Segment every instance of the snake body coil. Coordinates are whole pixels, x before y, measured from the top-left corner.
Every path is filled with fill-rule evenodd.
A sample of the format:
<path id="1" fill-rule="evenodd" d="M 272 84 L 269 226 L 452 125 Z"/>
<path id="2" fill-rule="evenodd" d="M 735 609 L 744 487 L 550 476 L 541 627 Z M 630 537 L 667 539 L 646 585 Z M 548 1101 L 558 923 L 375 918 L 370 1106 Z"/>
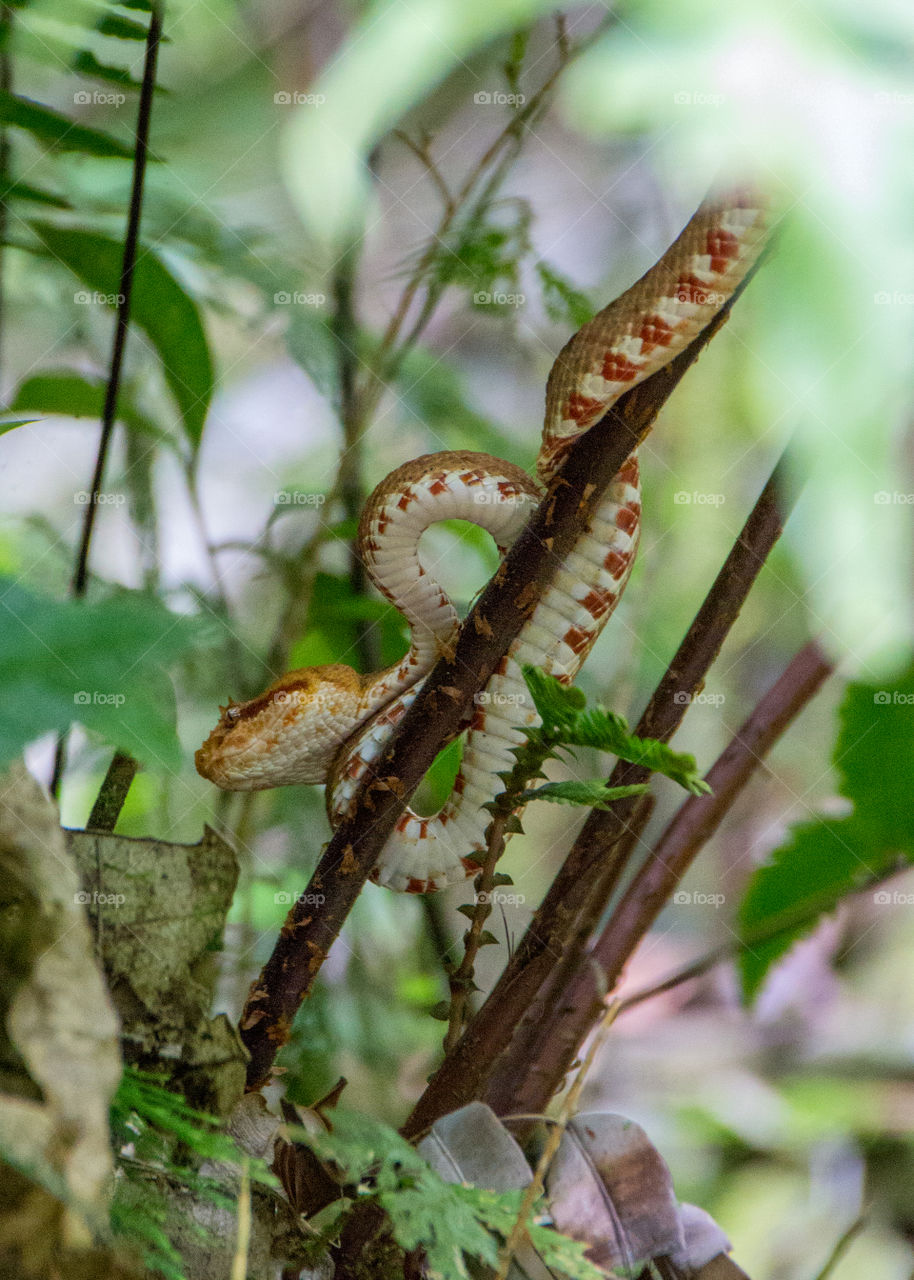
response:
<path id="1" fill-rule="evenodd" d="M 441 653 L 452 647 L 460 623 L 451 602 L 419 562 L 418 545 L 423 530 L 437 521 L 460 517 L 488 529 L 504 554 L 541 498 L 541 490 L 521 469 L 485 454 L 451 452 L 424 456 L 392 472 L 370 496 L 359 527 L 358 545 L 374 584 L 405 616 L 411 627 L 411 648 L 399 664 L 366 677 L 341 664 L 289 672 L 253 700 L 229 706 L 196 756 L 197 771 L 226 790 L 252 790 L 299 783 L 327 783 L 328 812 L 334 826 L 347 813 L 360 782 Z M 534 664 L 566 682 L 573 679 L 616 605 L 630 573 L 638 543 L 641 507 L 637 456 L 633 452 L 606 491 L 594 517 L 551 580 L 534 611 L 478 699 L 452 795 L 437 816 L 425 818 L 405 809 L 371 877 L 387 887 L 416 894 L 440 889 L 479 869 L 467 855 L 484 851 L 489 813 L 480 807 L 499 791 L 498 774 L 513 767 L 512 748 L 523 742 L 522 727 L 537 723 L 519 667 Z M 557 357 L 547 383 L 546 418 L 537 470 L 544 483 L 554 475 L 573 440 L 599 420 L 618 397 L 675 358 L 725 304 L 764 248 L 771 219 L 766 200 L 747 188 L 704 203 L 660 261 L 633 286 L 579 330 Z"/>

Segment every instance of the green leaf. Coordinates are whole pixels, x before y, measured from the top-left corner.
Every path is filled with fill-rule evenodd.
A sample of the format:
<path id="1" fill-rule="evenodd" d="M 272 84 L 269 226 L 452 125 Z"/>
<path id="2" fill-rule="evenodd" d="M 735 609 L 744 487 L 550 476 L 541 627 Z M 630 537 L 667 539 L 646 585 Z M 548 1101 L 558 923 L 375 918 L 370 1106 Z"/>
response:
<path id="1" fill-rule="evenodd" d="M 911 779 L 914 775 L 914 669 L 907 670 L 897 681 L 876 684 L 856 683 L 849 686 L 839 713 L 839 730 L 833 756 L 841 795 L 854 804 L 852 814 L 843 818 L 822 818 L 795 826 L 788 839 L 751 878 L 737 915 L 745 948 L 739 961 L 746 998 L 756 996 L 772 964 L 785 954 L 797 939 L 810 933 L 821 914 L 832 910 L 843 897 L 897 867 L 914 861 L 914 806 L 911 801 Z M 891 892 L 882 889 L 874 894 L 875 903 L 891 902 Z"/>
<path id="2" fill-rule="evenodd" d="M 45 29 L 39 34 L 18 24 L 10 40 L 10 29 L 0 29 L 0 49 L 9 49 L 15 58 L 24 59 L 59 71 L 67 67 L 74 73 L 116 84 L 123 89 L 138 90 L 140 86 L 127 69 L 100 63 L 93 52 L 86 49 L 74 49 L 72 41 L 58 38 Z M 123 93 L 112 100 L 111 96 L 79 90 L 74 97 L 75 104 L 89 103 L 105 106 L 122 106 L 126 100 Z M 156 86 L 158 92 L 166 91 Z"/>
<path id="3" fill-rule="evenodd" d="M 337 404 L 339 392 L 339 356 L 335 337 L 326 319 L 311 308 L 298 306 L 292 308 L 292 314 L 285 335 L 287 348 L 294 361 L 303 369 L 319 392 L 332 404 Z"/>
<path id="4" fill-rule="evenodd" d="M 564 781 L 548 783 L 538 788 L 524 792 L 520 798 L 522 802 L 541 800 L 557 803 L 605 809 L 615 800 L 646 793 L 650 788 L 645 784 L 641 784 L 611 788 L 599 781 Z"/>
<path id="5" fill-rule="evenodd" d="M 63 150 L 74 150 L 99 157 L 132 159 L 132 147 L 105 133 L 74 122 L 62 114 L 29 99 L 0 89 L 0 123 L 24 129 L 43 142 Z"/>
<path id="6" fill-rule="evenodd" d="M 585 295 L 571 285 L 566 278 L 544 261 L 536 263 L 536 271 L 542 286 L 545 306 L 549 318 L 555 322 L 567 324 L 571 329 L 576 330 L 593 318 L 595 310 Z"/>
<path id="7" fill-rule="evenodd" d="M 184 289 L 151 250 L 143 248 L 139 255 L 134 274 L 131 307 L 131 320 L 144 331 L 158 354 L 166 380 L 180 408 L 184 430 L 194 448 L 199 445 L 214 382 L 212 361 L 197 307 Z M 49 223 L 32 223 L 33 229 L 48 251 L 71 270 L 88 288 L 105 298 L 117 298 L 123 251 L 121 242 L 87 230 L 59 227 Z"/>
<path id="8" fill-rule="evenodd" d="M 527 773 L 544 760 L 569 747 L 589 747 L 615 754 L 621 758 L 667 776 L 694 794 L 706 794 L 710 788 L 698 776 L 694 758 L 690 754 L 673 752 L 666 744 L 653 739 L 644 739 L 631 734 L 624 718 L 599 707 L 587 709 L 584 695 L 572 686 L 564 686 L 555 678 L 533 667 L 525 666 L 523 672 L 538 712 L 543 720 L 542 727 L 527 729 L 528 746 L 514 749 L 520 771 Z"/>
<path id="9" fill-rule="evenodd" d="M 138 91 L 141 87 L 141 83 L 133 78 L 129 71 L 123 68 L 101 63 L 91 51 L 86 49 L 77 51 L 73 57 L 72 64 L 73 71 L 83 76 L 117 84 L 123 88 Z M 160 94 L 166 91 L 156 84 L 155 89 Z M 122 105 L 117 102 L 111 105 Z"/>
<path id="10" fill-rule="evenodd" d="M 570 1239 L 551 1228 L 531 1223 L 527 1228 L 530 1241 L 548 1268 L 574 1280 L 606 1280 L 606 1273 L 592 1263 L 586 1255 L 588 1245 L 581 1241 Z"/>
<path id="11" fill-rule="evenodd" d="M 34 410 L 41 414 L 77 417 L 102 418 L 106 384 L 103 379 L 93 379 L 65 369 L 52 369 L 25 379 L 17 388 L 8 407 L 8 411 Z M 130 428 L 172 446 L 172 438 L 158 428 L 149 418 L 136 408 L 129 387 L 122 387 L 118 401 L 117 418 Z"/>
<path id="12" fill-rule="evenodd" d="M 6 201 L 17 199 L 43 204 L 63 209 L 68 209 L 72 207 L 69 201 L 58 195 L 19 181 L 11 180 L 7 177 L 0 177 L 0 199 Z"/>
<path id="13" fill-rule="evenodd" d="M 565 685 L 556 678 L 533 666 L 525 665 L 523 669 L 524 678 L 545 728 L 564 725 L 575 720 L 579 712 L 586 708 L 586 698 L 583 692 L 572 685 Z"/>
<path id="14" fill-rule="evenodd" d="M 96 26 L 96 30 L 102 35 L 123 39 L 139 41 L 145 41 L 147 37 L 147 26 L 112 12 L 103 16 Z M 163 34 L 160 39 L 164 42 L 169 38 Z"/>
<path id="15" fill-rule="evenodd" d="M 75 719 L 104 736 L 107 741 L 155 767 L 177 768 L 183 756 L 175 733 L 174 690 L 162 667 L 190 647 L 199 628 L 195 619 L 173 615 L 158 602 L 139 593 L 123 591 L 99 603 L 60 601 L 35 595 L 11 579 L 0 579 L 0 686 L 4 694 L 0 710 L 0 763 L 17 758 L 28 744 L 48 731 L 64 731 Z"/>
<path id="16" fill-rule="evenodd" d="M 625 760 L 666 776 L 695 795 L 708 794 L 711 788 L 698 776 L 695 759 L 691 754 L 675 752 L 660 740 L 642 738 L 631 734 L 625 718 L 599 707 L 587 709 L 583 693 L 572 686 L 564 686 L 555 678 L 531 666 L 524 666 L 523 673 L 538 712 L 543 720 L 542 728 L 527 730 L 528 747 L 514 750 L 521 767 L 538 755 L 540 759 L 549 758 L 553 748 L 588 747 L 614 754 Z"/>
<path id="17" fill-rule="evenodd" d="M 14 419 L 0 420 L 0 436 L 15 428 L 22 425 L 27 425 L 37 420 L 33 417 L 26 417 L 24 418 L 18 418 Z"/>
<path id="18" fill-rule="evenodd" d="M 360 1184 L 360 1198 L 374 1197 L 386 1211 L 394 1238 L 404 1250 L 423 1249 L 431 1273 L 447 1280 L 468 1280 L 467 1255 L 493 1267 L 497 1262 L 499 1241 L 506 1239 L 517 1219 L 524 1194 L 522 1190 L 499 1193 L 458 1183 L 445 1183 L 410 1145 L 391 1129 L 367 1117 L 340 1110 L 333 1112 L 333 1133 L 297 1131 L 292 1134 L 324 1160 L 335 1162 L 347 1182 Z M 559 1271 L 575 1280 L 600 1280 L 602 1273 L 583 1256 L 584 1247 L 530 1221 L 525 1225 L 535 1246 Z"/>

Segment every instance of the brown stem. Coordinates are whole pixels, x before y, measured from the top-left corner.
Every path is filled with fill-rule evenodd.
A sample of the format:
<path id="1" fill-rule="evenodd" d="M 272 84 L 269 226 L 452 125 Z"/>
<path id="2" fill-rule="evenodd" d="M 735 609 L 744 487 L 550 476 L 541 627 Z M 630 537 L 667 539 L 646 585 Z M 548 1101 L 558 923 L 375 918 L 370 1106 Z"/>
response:
<path id="1" fill-rule="evenodd" d="M 565 1001 L 567 987 L 578 970 L 591 935 L 589 931 L 584 932 L 582 940 L 578 938 L 580 926 L 569 941 L 562 959 L 541 989 L 512 1040 L 508 1051 L 499 1062 L 486 1090 L 485 1100 L 498 1115 L 515 1114 L 520 1110 L 514 1105 L 514 1095 L 527 1072 L 536 1068 L 543 1024 L 552 1018 Z M 655 805 L 654 796 L 645 794 L 636 808 L 619 845 L 619 858 L 624 859 L 637 846 Z"/>
<path id="2" fill-rule="evenodd" d="M 714 794 L 688 798 L 681 806 L 630 883 L 593 948 L 555 1001 L 551 1015 L 541 1020 L 539 1034 L 528 1048 L 528 1062 L 535 1061 L 534 1069 L 522 1069 L 512 1050 L 505 1058 L 518 1068 L 512 1088 L 503 1071 L 499 1073 L 497 1102 L 510 1110 L 533 1112 L 543 1109 L 558 1088 L 592 1025 L 598 1020 L 605 992 L 614 988 L 626 963 L 659 914 L 702 847 L 710 839 L 775 742 L 815 694 L 834 667 L 816 643 L 811 641 L 798 653 L 775 684 L 760 701 L 712 767 L 706 779 Z M 495 1107 L 491 1090 L 486 1099 Z"/>
<path id="3" fill-rule="evenodd" d="M 357 385 L 358 353 L 358 324 L 355 309 L 355 280 L 361 241 L 356 241 L 344 254 L 338 265 L 333 282 L 334 306 L 333 329 L 336 341 L 340 391 L 340 414 L 343 431 L 343 450 L 340 463 L 338 484 L 346 518 L 357 522 L 364 498 L 362 472 L 362 434 L 365 420 Z M 355 625 L 355 642 L 359 669 L 366 672 L 378 669 L 381 665 L 375 629 L 359 619 Z M 348 570 L 350 587 L 354 596 L 367 596 L 369 584 L 365 564 L 354 541 L 349 547 Z"/>
<path id="4" fill-rule="evenodd" d="M 445 1054 L 450 1051 L 463 1030 L 476 957 L 478 952 L 485 922 L 491 912 L 490 895 L 494 886 L 495 866 L 505 847 L 507 825 L 511 816 L 511 810 L 505 807 L 493 817 L 488 833 L 486 858 L 474 883 L 476 892 L 473 916 L 464 940 L 464 954 L 460 964 L 450 977 L 451 1002 L 448 1017 L 448 1029 L 444 1041 Z"/>
<path id="5" fill-rule="evenodd" d="M 656 374 L 626 394 L 602 420 L 577 440 L 543 501 L 463 625 L 453 656 L 440 659 L 362 786 L 350 816 L 340 824 L 324 852 L 304 894 L 294 903 L 271 955 L 252 988 L 241 1019 L 240 1034 L 250 1054 L 248 1088 L 258 1088 L 267 1081 L 277 1052 L 288 1039 L 294 1014 L 310 992 L 321 965 L 403 809 L 440 749 L 470 721 L 474 695 L 484 686 L 527 619 L 555 569 L 563 563 L 593 515 L 608 484 L 651 427 L 663 404 L 707 343 L 724 323 L 748 279 L 689 347 Z M 513 1016 L 512 1028 L 524 1010 Z"/>
<path id="6" fill-rule="evenodd" d="M 86 826 L 86 831 L 113 831 L 133 780 L 139 767 L 137 761 L 127 754 L 117 750 L 111 761 Z"/>
<path id="7" fill-rule="evenodd" d="M 494 988 L 457 1045 L 440 1066 L 407 1121 L 404 1132 L 409 1138 L 426 1129 L 435 1119 L 482 1095 L 486 1082 L 542 986 L 559 963 L 584 907 L 596 912 L 592 886 L 598 876 L 604 893 L 612 891 L 622 867 L 613 854 L 636 809 L 636 796 L 616 801 L 607 811 L 592 811 L 516 951 Z M 634 732 L 667 741 L 680 723 L 691 697 L 699 689 L 782 527 L 778 496 L 786 469 L 783 458 L 767 483 L 737 541 Z M 610 776 L 610 786 L 626 786 L 644 782 L 650 775 L 645 767 L 620 761 Z"/>

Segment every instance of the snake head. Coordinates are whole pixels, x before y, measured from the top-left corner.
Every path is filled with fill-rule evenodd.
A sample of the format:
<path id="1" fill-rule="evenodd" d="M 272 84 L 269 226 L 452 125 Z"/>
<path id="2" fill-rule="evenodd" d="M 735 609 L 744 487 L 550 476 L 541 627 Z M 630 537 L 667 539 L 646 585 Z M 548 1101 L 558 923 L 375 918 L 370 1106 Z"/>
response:
<path id="1" fill-rule="evenodd" d="M 361 700 L 363 681 L 349 666 L 334 664 L 295 670 L 281 677 L 255 698 L 237 704 L 230 699 L 213 731 L 194 756 L 197 772 L 226 791 L 252 791 L 287 785 L 325 783 L 334 755 L 365 713 Z"/>

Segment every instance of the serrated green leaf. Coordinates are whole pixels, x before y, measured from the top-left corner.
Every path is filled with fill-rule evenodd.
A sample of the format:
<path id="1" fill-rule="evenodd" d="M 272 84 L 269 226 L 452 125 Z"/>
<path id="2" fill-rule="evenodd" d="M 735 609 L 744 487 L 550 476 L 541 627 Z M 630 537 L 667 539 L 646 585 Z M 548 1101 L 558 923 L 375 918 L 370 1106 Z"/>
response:
<path id="1" fill-rule="evenodd" d="M 551 1228 L 532 1223 L 527 1228 L 530 1241 L 547 1267 L 562 1274 L 572 1280 L 606 1280 L 606 1273 L 592 1263 L 586 1256 L 587 1244 L 581 1241 L 570 1239 Z"/>
<path id="2" fill-rule="evenodd" d="M 202 323 L 195 302 L 151 250 L 144 248 L 139 255 L 134 273 L 131 306 L 131 321 L 144 331 L 158 354 L 166 381 L 180 409 L 184 431 L 194 449 L 199 445 L 214 384 L 213 366 Z M 39 222 L 31 224 L 40 241 L 51 254 L 70 269 L 88 288 L 104 298 L 116 298 L 118 294 L 123 251 L 121 242 L 91 231 Z"/>
<path id="3" fill-rule="evenodd" d="M 649 789 L 647 784 L 611 788 L 598 781 L 591 782 L 566 781 L 549 783 L 541 787 L 522 793 L 521 801 L 543 800 L 555 803 L 584 806 L 595 808 L 607 808 L 613 801 L 627 797 L 646 793 Z"/>
<path id="4" fill-rule="evenodd" d="M 467 1255 L 493 1267 L 497 1263 L 499 1243 L 508 1237 L 520 1213 L 524 1192 L 519 1190 L 498 1193 L 462 1183 L 444 1183 L 415 1150 L 391 1129 L 370 1118 L 339 1110 L 334 1112 L 332 1133 L 297 1130 L 291 1135 L 314 1151 L 322 1160 L 335 1162 L 347 1182 L 360 1184 L 362 1196 L 375 1198 L 387 1213 L 395 1240 L 404 1250 L 423 1249 L 430 1272 L 446 1280 L 468 1280 Z M 584 1247 L 530 1221 L 526 1227 L 536 1249 L 558 1270 L 573 1280 L 598 1280 L 602 1274 L 583 1257 Z"/>
<path id="5" fill-rule="evenodd" d="M 525 664 L 522 669 L 525 681 L 544 725 L 547 729 L 557 725 L 563 725 L 586 707 L 586 698 L 582 691 L 574 686 L 562 684 L 559 680 L 535 667 Z"/>
<path id="6" fill-rule="evenodd" d="M 480 947 L 495 945 L 500 945 L 500 940 L 494 934 L 487 930 L 482 930 L 479 936 L 477 945 Z"/>
<path id="7" fill-rule="evenodd" d="M 843 897 L 905 862 L 914 862 L 914 807 L 911 802 L 910 778 L 914 775 L 914 670 L 907 670 L 898 680 L 879 684 L 850 684 L 839 712 L 839 728 L 833 756 L 841 794 L 853 804 L 853 812 L 845 818 L 824 818 L 798 825 L 766 865 L 757 870 L 750 881 L 738 912 L 741 935 L 747 942 L 739 960 L 744 992 L 749 999 L 757 994 L 771 966 L 815 926 L 819 914 L 832 910 Z M 781 921 L 790 926 L 760 942 L 751 939 L 780 927 Z M 875 902 L 891 901 L 891 891 L 877 890 L 874 895 Z"/>
<path id="8" fill-rule="evenodd" d="M 199 627 L 195 619 L 172 614 L 156 601 L 140 593 L 122 591 L 99 603 L 59 601 L 35 595 L 14 581 L 4 578 L 0 583 L 0 686 L 5 690 L 0 713 L 0 763 L 16 758 L 29 743 L 48 731 L 64 731 L 72 721 L 80 722 L 151 766 L 177 768 L 183 756 L 175 734 L 175 694 L 163 667 L 192 645 Z"/>
<path id="9" fill-rule="evenodd" d="M 471 920 L 475 918 L 477 907 L 475 904 L 466 903 L 457 907 L 458 912 Z"/>
<path id="10" fill-rule="evenodd" d="M 60 113 L 30 99 L 0 89 L 0 123 L 24 129 L 42 142 L 62 150 L 73 150 L 103 158 L 132 158 L 132 147 L 105 133 L 77 123 Z"/>

